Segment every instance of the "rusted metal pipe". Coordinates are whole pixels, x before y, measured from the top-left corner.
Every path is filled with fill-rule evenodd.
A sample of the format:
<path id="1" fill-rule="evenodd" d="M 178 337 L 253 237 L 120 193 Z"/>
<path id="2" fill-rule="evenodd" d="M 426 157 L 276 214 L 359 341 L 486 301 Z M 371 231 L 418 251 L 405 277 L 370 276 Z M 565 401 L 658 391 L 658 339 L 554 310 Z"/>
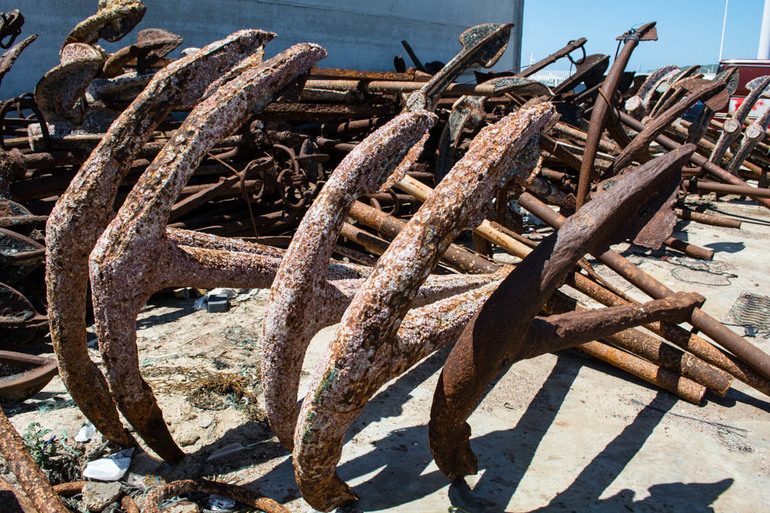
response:
<path id="1" fill-rule="evenodd" d="M 708 225 L 740 229 L 741 227 L 741 221 L 739 220 L 697 212 L 687 209 L 674 209 L 675 213 L 681 220 L 689 220 Z"/>
<path id="2" fill-rule="evenodd" d="M 599 342 L 590 342 L 577 347 L 576 349 L 612 365 L 621 368 L 634 375 L 676 395 L 695 405 L 701 404 L 706 391 L 706 387 L 647 361 L 632 354 L 618 350 L 606 344 Z"/>
<path id="3" fill-rule="evenodd" d="M 666 322 L 655 322 L 644 326 L 657 335 L 700 358 L 701 360 L 722 370 L 770 397 L 770 380 L 764 377 L 750 366 L 734 356 L 726 353 L 716 347 L 712 343 L 693 333 L 679 326 Z M 568 283 L 593 299 L 607 306 L 621 306 L 630 303 L 627 299 L 623 298 L 592 282 L 578 273 L 569 276 Z M 561 302 L 568 304 L 570 300 L 562 298 Z M 551 300 L 557 297 L 555 293 Z M 526 197 L 524 202 L 528 202 Z"/>
<path id="4" fill-rule="evenodd" d="M 689 161 L 701 167 L 707 172 L 719 180 L 728 184 L 748 187 L 745 181 L 710 162 L 707 158 L 697 153 L 693 153 Z M 644 125 L 632 117 L 620 111 L 618 114 L 622 123 L 635 130 L 640 131 L 644 129 Z M 673 150 L 681 146 L 679 143 L 663 135 L 659 135 L 654 139 L 661 145 L 668 150 Z M 755 200 L 760 204 L 770 209 L 770 198 L 756 197 Z M 758 189 L 753 188 L 752 194 Z"/>
<path id="5" fill-rule="evenodd" d="M 692 258 L 708 260 L 712 260 L 714 256 L 714 251 L 709 249 L 703 248 L 683 241 L 674 237 L 669 237 L 664 240 L 663 244 L 668 247 L 679 251 Z"/>
<path id="6" fill-rule="evenodd" d="M 16 477 L 22 490 L 40 513 L 69 513 L 69 509 L 65 507 L 61 500 L 52 488 L 46 476 L 33 459 L 22 438 L 14 428 L 0 408 L 0 452 L 11 471 Z"/>
<path id="7" fill-rule="evenodd" d="M 692 325 L 750 365 L 765 378 L 770 379 L 770 356 L 751 344 L 700 309 L 696 308 L 690 321 Z M 597 256 L 600 260 L 628 281 L 653 298 L 663 298 L 672 295 L 673 291 L 657 280 L 643 271 L 613 250 L 609 250 Z M 547 207 L 537 216 L 553 227 L 558 228 L 566 219 L 562 216 Z M 529 210 L 529 205 L 544 205 L 533 196 L 526 193 L 519 198 L 520 205 Z"/>
<path id="8" fill-rule="evenodd" d="M 685 189 L 689 192 L 699 191 L 702 192 L 714 192 L 751 197 L 753 199 L 765 199 L 770 198 L 770 190 L 766 189 L 758 188 L 747 185 L 730 185 L 694 179 L 685 183 Z"/>
<path id="9" fill-rule="evenodd" d="M 576 322 L 574 331 L 564 327 L 560 317 L 533 320 L 546 301 L 561 284 L 585 253 L 603 250 L 629 234 L 625 233 L 640 209 L 674 176 L 695 149 L 694 145 L 688 145 L 639 167 L 634 173 L 620 177 L 611 189 L 600 194 L 563 224 L 562 228 L 539 244 L 507 277 L 466 327 L 451 352 L 442 371 L 434 396 L 429 432 L 430 447 L 439 469 L 451 479 L 476 472 L 476 458 L 469 445 L 470 428 L 465 421 L 476 407 L 490 381 L 516 361 L 592 340 L 635 325 L 626 314 L 646 312 L 647 306 L 631 305 L 625 315 L 613 310 L 591 312 L 581 324 L 581 316 L 574 313 L 566 314 L 566 319 Z M 675 320 L 683 320 L 702 297 L 692 296 L 688 299 L 671 297 L 659 307 Z"/>
<path id="10" fill-rule="evenodd" d="M 389 242 L 348 223 L 344 223 L 340 231 L 340 236 L 352 241 L 362 246 L 368 250 L 379 255 L 383 254 L 387 249 L 389 245 Z"/>
<path id="11" fill-rule="evenodd" d="M 323 80 L 309 79 L 306 84 L 306 88 L 311 89 L 346 91 L 358 91 L 379 94 L 397 94 L 415 92 L 423 88 L 424 84 L 419 82 L 385 81 L 341 80 Z M 449 96 L 461 96 L 465 95 L 482 96 L 494 96 L 500 92 L 494 85 L 478 84 L 480 85 L 457 83 L 450 83 L 443 92 Z"/>

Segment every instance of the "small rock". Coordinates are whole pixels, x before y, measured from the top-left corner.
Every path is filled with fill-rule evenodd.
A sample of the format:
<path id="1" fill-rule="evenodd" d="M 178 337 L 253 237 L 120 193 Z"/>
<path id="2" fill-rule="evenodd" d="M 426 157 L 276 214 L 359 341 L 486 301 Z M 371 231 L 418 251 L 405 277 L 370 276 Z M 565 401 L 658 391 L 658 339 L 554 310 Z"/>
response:
<path id="1" fill-rule="evenodd" d="M 107 482 L 87 481 L 83 488 L 83 499 L 85 507 L 92 512 L 100 512 L 112 503 L 117 501 L 120 497 L 122 493 L 121 483 L 117 482 Z"/>
<path id="2" fill-rule="evenodd" d="M 126 482 L 129 486 L 136 487 L 143 491 L 148 489 L 148 488 L 166 485 L 166 481 L 163 477 L 155 475 L 144 475 L 133 473 L 129 473 Z"/>
<path id="3" fill-rule="evenodd" d="M 201 415 L 198 419 L 198 423 L 201 428 L 207 428 L 212 424 L 213 420 L 213 418 L 207 415 Z"/>
<path id="4" fill-rule="evenodd" d="M 196 432 L 191 430 L 185 430 L 176 438 L 179 444 L 184 447 L 192 445 L 200 439 L 200 435 Z"/>
<path id="5" fill-rule="evenodd" d="M 200 513 L 200 507 L 195 503 L 188 501 L 179 501 L 168 507 L 163 510 L 164 513 Z"/>

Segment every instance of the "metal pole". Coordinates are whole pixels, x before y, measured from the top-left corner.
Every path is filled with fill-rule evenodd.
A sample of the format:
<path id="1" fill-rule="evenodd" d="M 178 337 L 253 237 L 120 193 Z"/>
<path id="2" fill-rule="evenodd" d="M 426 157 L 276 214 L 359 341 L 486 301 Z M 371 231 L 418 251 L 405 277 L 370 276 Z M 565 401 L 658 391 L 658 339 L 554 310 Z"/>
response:
<path id="1" fill-rule="evenodd" d="M 770 59 L 770 0 L 765 0 L 759 41 L 757 59 Z"/>
<path id="2" fill-rule="evenodd" d="M 727 12 L 728 8 L 729 0 L 725 0 L 725 7 L 723 21 L 723 25 L 721 39 L 719 55 L 719 62 L 722 61 L 724 42 L 726 26 Z"/>

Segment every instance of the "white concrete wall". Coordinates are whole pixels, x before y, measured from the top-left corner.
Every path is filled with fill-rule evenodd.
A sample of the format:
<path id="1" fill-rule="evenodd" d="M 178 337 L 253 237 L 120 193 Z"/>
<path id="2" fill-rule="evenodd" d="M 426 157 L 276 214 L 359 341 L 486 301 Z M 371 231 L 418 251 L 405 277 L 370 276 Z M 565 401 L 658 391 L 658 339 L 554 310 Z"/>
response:
<path id="1" fill-rule="evenodd" d="M 524 0 L 488 0 L 481 2 L 466 0 L 386 0 L 365 2 L 350 0 L 300 0 L 280 1 L 256 0 L 144 0 L 148 12 L 139 26 L 120 43 L 102 43 L 110 52 L 134 42 L 138 29 L 154 27 L 166 29 L 185 37 L 183 47 L 202 46 L 241 28 L 260 28 L 276 32 L 279 36 L 267 46 L 268 57 L 297 42 L 308 41 L 319 43 L 328 50 L 329 56 L 319 64 L 325 67 L 344 67 L 354 69 L 393 70 L 393 56 L 403 55 L 408 65 L 412 64 L 399 42 L 407 39 L 422 61 L 440 60 L 445 62 L 459 51 L 458 35 L 468 27 L 487 22 L 515 22 L 508 50 L 494 69 L 500 70 L 518 67 L 520 61 L 521 27 Z M 6 98 L 33 90 L 38 79 L 49 69 L 58 63 L 58 50 L 66 34 L 80 21 L 96 12 L 97 0 L 0 0 L 0 11 L 5 12 L 18 7 L 26 19 L 21 38 L 36 32 L 40 36 L 21 56 L 0 86 L 0 98 Z"/>

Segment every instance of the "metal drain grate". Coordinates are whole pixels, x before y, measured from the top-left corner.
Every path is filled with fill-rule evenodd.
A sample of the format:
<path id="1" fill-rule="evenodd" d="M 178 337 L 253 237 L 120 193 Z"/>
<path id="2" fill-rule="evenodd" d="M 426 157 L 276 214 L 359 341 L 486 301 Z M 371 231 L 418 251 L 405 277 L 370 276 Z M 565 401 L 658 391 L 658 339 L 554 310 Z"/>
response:
<path id="1" fill-rule="evenodd" d="M 729 315 L 735 324 L 753 328 L 757 331 L 766 332 L 770 332 L 770 297 L 743 292 L 735 302 L 731 308 Z"/>

